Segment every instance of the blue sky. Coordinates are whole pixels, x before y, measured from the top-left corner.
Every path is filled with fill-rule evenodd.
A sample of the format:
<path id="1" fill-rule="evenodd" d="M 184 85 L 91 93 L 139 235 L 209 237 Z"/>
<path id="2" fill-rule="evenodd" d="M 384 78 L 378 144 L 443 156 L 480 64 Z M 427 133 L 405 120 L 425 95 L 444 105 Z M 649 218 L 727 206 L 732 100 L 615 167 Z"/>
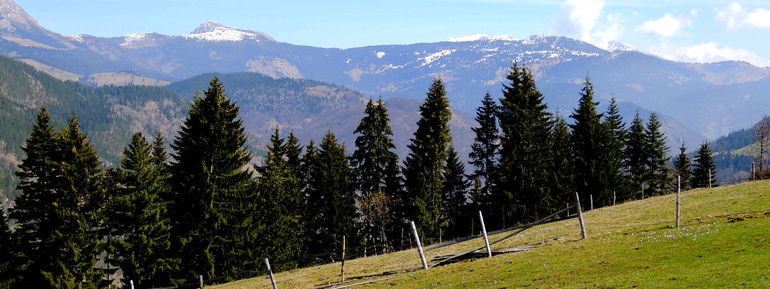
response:
<path id="1" fill-rule="evenodd" d="M 524 39 L 532 34 L 565 35 L 605 47 L 609 41 L 618 41 L 639 50 L 675 60 L 697 62 L 728 60 L 744 60 L 760 66 L 770 66 L 770 1 L 660 0 L 633 1 L 591 0 L 391 0 L 379 1 L 349 0 L 303 1 L 289 0 L 255 1 L 239 0 L 15 0 L 46 28 L 65 35 L 89 34 L 99 36 L 119 36 L 137 32 L 156 32 L 172 35 L 187 34 L 203 21 L 214 20 L 229 26 L 265 32 L 279 41 L 314 46 L 344 48 L 383 44 L 399 44 L 440 41 L 469 34 L 502 34 Z"/>

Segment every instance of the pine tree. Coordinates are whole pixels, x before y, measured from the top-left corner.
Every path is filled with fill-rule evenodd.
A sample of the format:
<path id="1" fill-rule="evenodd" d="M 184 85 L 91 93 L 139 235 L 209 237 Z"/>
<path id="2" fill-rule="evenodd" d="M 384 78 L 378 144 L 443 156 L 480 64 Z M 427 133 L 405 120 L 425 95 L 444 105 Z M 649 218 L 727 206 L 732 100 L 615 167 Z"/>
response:
<path id="1" fill-rule="evenodd" d="M 387 242 L 387 227 L 398 220 L 393 215 L 393 202 L 398 196 L 398 191 L 389 190 L 389 181 L 398 176 L 399 172 L 397 166 L 398 158 L 393 140 L 393 132 L 389 124 L 389 118 L 386 107 L 381 99 L 376 102 L 370 99 L 364 112 L 365 116 L 361 120 L 354 133 L 358 135 L 355 141 L 356 149 L 351 158 L 351 164 L 354 168 L 355 184 L 360 195 L 359 209 L 362 213 L 363 227 L 365 238 L 365 243 L 370 244 Z"/>
<path id="2" fill-rule="evenodd" d="M 313 208 L 308 226 L 314 230 L 309 237 L 311 241 L 309 247 L 316 253 L 324 252 L 331 248 L 340 248 L 343 235 L 354 245 L 357 237 L 355 230 L 354 221 L 356 220 L 355 191 L 352 175 L 353 171 L 345 153 L 345 147 L 338 143 L 333 133 L 329 132 L 323 138 L 313 161 L 314 170 L 310 172 L 310 188 L 308 192 L 308 206 Z"/>
<path id="3" fill-rule="evenodd" d="M 11 233 L 7 221 L 5 211 L 0 208 L 0 248 L 4 248 L 0 252 L 0 289 L 10 289 L 15 279 L 15 275 L 12 269 L 12 262 L 11 264 L 12 257 L 11 248 L 14 248 L 11 237 Z"/>
<path id="4" fill-rule="evenodd" d="M 682 190 L 688 190 L 690 187 L 690 177 L 692 173 L 691 165 L 691 161 L 689 157 L 686 152 L 685 142 L 682 142 L 680 149 L 680 153 L 674 161 L 674 173 L 680 177 L 680 186 Z"/>
<path id="5" fill-rule="evenodd" d="M 562 118 L 558 118 L 555 125 L 551 139 L 550 144 L 553 163 L 553 167 L 551 177 L 551 190 L 553 194 L 555 205 L 560 205 L 570 203 L 574 203 L 574 194 L 575 190 L 574 179 L 575 172 L 574 167 L 570 132 L 567 122 Z M 559 208 L 555 206 L 553 209 Z"/>
<path id="6" fill-rule="evenodd" d="M 626 129 L 617 105 L 616 99 L 612 97 L 602 123 L 607 139 L 603 151 L 604 158 L 603 162 L 604 170 L 607 174 L 606 176 L 608 193 L 607 200 L 603 205 L 608 205 L 612 203 L 611 192 L 616 196 L 628 190 L 627 178 L 624 175 L 623 169 L 627 135 Z"/>
<path id="7" fill-rule="evenodd" d="M 716 178 L 716 167 L 709 144 L 707 143 L 703 143 L 696 154 L 694 161 L 691 183 L 693 188 L 700 188 L 717 187 L 718 185 Z"/>
<path id="8" fill-rule="evenodd" d="M 668 147 L 665 143 L 666 139 L 661 130 L 661 124 L 656 113 L 651 113 L 645 132 L 646 140 L 647 170 L 645 179 L 648 181 L 649 196 L 654 196 L 668 193 L 671 183 L 668 165 L 669 159 L 666 155 L 668 151 Z"/>
<path id="9" fill-rule="evenodd" d="M 286 142 L 283 148 L 283 152 L 286 159 L 287 165 L 289 169 L 296 174 L 300 172 L 302 151 L 302 146 L 298 143 L 300 142 L 292 129 L 286 139 Z"/>
<path id="10" fill-rule="evenodd" d="M 475 138 L 470 155 L 470 162 L 475 168 L 473 173 L 470 178 L 479 181 L 479 186 L 472 199 L 475 207 L 479 209 L 483 208 L 488 209 L 492 207 L 491 194 L 495 178 L 495 174 L 498 164 L 499 133 L 497 123 L 497 116 L 498 106 L 488 92 L 482 100 L 482 105 L 476 109 L 476 115 L 475 119 L 479 126 L 472 129 L 475 134 Z"/>
<path id="11" fill-rule="evenodd" d="M 192 278 L 200 274 L 207 278 L 222 275 L 231 276 L 257 260 L 257 256 L 251 256 L 250 243 L 255 233 L 252 212 L 256 211 L 252 172 L 248 167 L 252 155 L 244 148 L 247 140 L 242 121 L 238 119 L 239 107 L 225 96 L 223 84 L 215 77 L 202 97 L 195 97 L 188 116 L 173 143 L 174 159 L 170 169 L 174 188 L 174 202 L 170 209 L 172 220 L 172 247 L 181 248 L 181 277 Z"/>
<path id="12" fill-rule="evenodd" d="M 640 198 L 643 197 L 643 187 L 645 184 L 645 175 L 647 171 L 646 136 L 645 128 L 642 119 L 637 111 L 628 132 L 628 136 L 625 149 L 625 165 L 629 181 L 629 188 L 626 194 L 622 194 L 622 200 L 628 200 L 636 197 Z"/>
<path id="13" fill-rule="evenodd" d="M 501 129 L 500 146 L 500 167 L 497 184 L 498 188 L 495 201 L 504 205 L 501 209 L 506 213 L 502 216 L 502 224 L 495 215 L 499 209 L 494 209 L 489 223 L 494 224 L 506 225 L 504 220 L 505 216 L 514 217 L 513 222 L 524 222 L 538 218 L 538 211 L 543 210 L 542 205 L 552 198 L 551 193 L 548 187 L 549 173 L 552 163 L 547 145 L 553 124 L 552 118 L 543 99 L 543 95 L 537 89 L 534 78 L 529 69 L 514 64 L 506 79 L 511 82 L 504 85 L 500 108 L 498 117 Z"/>
<path id="14" fill-rule="evenodd" d="M 52 235 L 47 237 L 52 240 L 56 251 L 52 271 L 43 271 L 42 274 L 54 288 L 94 288 L 103 286 L 102 271 L 96 268 L 97 256 L 100 252 L 99 241 L 101 236 L 98 231 L 106 196 L 105 185 L 107 175 L 93 146 L 82 132 L 78 121 L 74 116 L 69 119 L 69 125 L 60 134 L 57 167 L 59 175 L 55 178 L 54 187 L 60 188 L 53 211 L 59 226 L 53 230 Z"/>
<path id="15" fill-rule="evenodd" d="M 594 203 L 600 206 L 611 202 L 611 193 L 608 189 L 609 185 L 608 180 L 606 149 L 608 144 L 608 138 L 601 121 L 602 115 L 596 111 L 597 102 L 593 101 L 594 90 L 589 78 L 585 79 L 578 108 L 573 113 L 574 124 L 570 126 L 572 130 L 571 137 L 573 145 L 576 189 L 583 200 L 589 200 L 589 194 L 593 195 Z"/>
<path id="16" fill-rule="evenodd" d="M 157 164 L 163 156 L 161 152 L 152 153 L 158 146 L 152 147 L 140 132 L 132 136 L 132 143 L 125 148 L 121 168 L 118 172 L 118 188 L 109 203 L 107 217 L 110 234 L 109 252 L 115 256 L 109 262 L 121 268 L 124 284 L 132 279 L 136 287 L 158 287 L 171 285 L 169 273 L 175 270 L 178 262 L 169 256 L 168 252 L 171 244 L 169 238 L 170 224 L 165 203 L 161 199 L 161 195 L 165 193 L 167 178 L 163 174 L 165 163 Z M 156 144 L 160 138 L 156 138 Z"/>
<path id="17" fill-rule="evenodd" d="M 60 196 L 55 185 L 56 178 L 60 176 L 60 171 L 56 162 L 59 155 L 59 136 L 50 123 L 50 116 L 46 107 L 42 107 L 37 115 L 37 120 L 33 127 L 30 137 L 22 148 L 26 155 L 19 166 L 17 173 L 21 183 L 16 187 L 20 194 L 15 201 L 16 205 L 10 210 L 10 218 L 16 221 L 17 227 L 13 235 L 14 242 L 19 247 L 15 252 L 15 266 L 18 273 L 17 288 L 46 288 L 51 286 L 43 277 L 42 272 L 51 272 L 58 255 L 58 248 L 52 237 L 59 227 L 61 222 L 58 217 L 54 214 L 55 204 Z"/>
<path id="18" fill-rule="evenodd" d="M 474 217 L 469 209 L 467 198 L 470 182 L 466 179 L 464 166 L 453 146 L 450 146 L 448 150 L 448 157 L 444 175 L 445 180 L 442 191 L 444 208 L 442 210 L 442 223 L 446 229 L 444 235 L 450 237 L 460 237 L 471 224 L 467 224 L 469 219 Z"/>
<path id="19" fill-rule="evenodd" d="M 264 166 L 259 168 L 260 175 L 258 188 L 264 203 L 262 210 L 254 212 L 254 217 L 266 225 L 264 233 L 259 238 L 256 247 L 261 249 L 274 264 L 277 269 L 290 269 L 299 265 L 299 258 L 304 252 L 303 247 L 305 243 L 305 225 L 302 221 L 304 216 L 305 204 L 304 197 L 301 190 L 301 183 L 297 173 L 288 163 L 285 140 L 280 136 L 280 131 L 277 127 L 271 136 L 270 142 L 267 148 L 267 153 Z"/>
<path id="20" fill-rule="evenodd" d="M 448 154 L 447 147 L 451 141 L 449 122 L 451 115 L 444 85 L 442 79 L 435 79 L 432 84 L 423 103 L 420 107 L 420 118 L 417 123 L 417 128 L 408 147 L 410 152 L 404 163 L 405 190 L 404 197 L 400 200 L 404 206 L 406 219 L 414 221 L 419 230 L 426 240 L 433 240 L 439 233 L 441 210 L 442 204 L 441 191 L 444 180 L 443 173 Z"/>

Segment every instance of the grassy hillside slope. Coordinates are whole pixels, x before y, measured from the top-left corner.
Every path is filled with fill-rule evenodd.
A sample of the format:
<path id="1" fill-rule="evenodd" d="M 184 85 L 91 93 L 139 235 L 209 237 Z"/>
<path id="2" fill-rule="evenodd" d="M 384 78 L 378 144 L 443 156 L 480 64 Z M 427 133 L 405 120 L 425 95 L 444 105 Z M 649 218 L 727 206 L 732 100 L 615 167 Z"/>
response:
<path id="1" fill-rule="evenodd" d="M 578 223 L 575 219 L 538 226 L 494 246 L 492 250 L 513 247 L 535 246 L 530 251 L 465 261 L 445 266 L 401 274 L 386 280 L 361 286 L 368 288 L 629 288 L 770 288 L 770 180 L 710 189 L 697 189 L 682 193 L 682 227 L 674 230 L 675 195 L 667 195 L 595 210 L 585 213 L 589 239 L 580 240 Z M 346 261 L 346 273 L 348 277 L 379 273 L 390 270 L 419 267 L 419 260 L 415 249 L 384 255 Z M 309 288 L 338 281 L 340 265 L 332 264 L 278 273 L 276 277 L 280 288 Z M 269 280 L 263 276 L 212 287 L 220 289 L 251 288 L 270 288 Z M 484 244 L 477 239 L 428 252 L 429 259 L 436 255 L 458 253 Z M 384 277 L 373 277 L 345 282 L 351 284 Z M 491 236 L 492 241 L 507 234 Z"/>

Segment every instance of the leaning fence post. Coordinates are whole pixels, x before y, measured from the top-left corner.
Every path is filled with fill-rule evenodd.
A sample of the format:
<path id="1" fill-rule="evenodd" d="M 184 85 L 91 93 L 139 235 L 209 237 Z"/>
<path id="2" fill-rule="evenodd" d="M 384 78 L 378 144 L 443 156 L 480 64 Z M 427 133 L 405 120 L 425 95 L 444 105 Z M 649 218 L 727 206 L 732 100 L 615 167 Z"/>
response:
<path id="1" fill-rule="evenodd" d="M 681 180 L 679 175 L 677 175 L 677 185 L 676 204 L 676 228 L 680 228 L 680 202 L 681 184 Z"/>
<path id="2" fill-rule="evenodd" d="M 271 269 L 270 264 L 268 258 L 265 258 L 264 262 L 265 262 L 266 267 L 269 274 L 270 280 L 273 287 L 273 289 L 278 289 L 278 287 L 274 278 L 273 273 Z"/>
<path id="3" fill-rule="evenodd" d="M 203 276 L 201 275 L 199 275 L 199 286 L 200 286 L 199 288 L 203 289 L 204 287 Z"/>
<path id="4" fill-rule="evenodd" d="M 585 239 L 587 238 L 587 234 L 584 220 L 580 203 L 579 194 L 576 192 L 575 194 L 576 198 L 579 221 L 581 229 L 582 238 Z"/>
<path id="5" fill-rule="evenodd" d="M 412 220 L 411 225 L 415 239 L 417 244 L 418 250 L 419 255 L 424 269 L 428 269 L 427 261 L 426 261 L 421 243 L 415 224 Z"/>
<path id="6" fill-rule="evenodd" d="M 346 238 L 347 237 L 343 236 L 342 241 L 341 264 L 341 282 L 344 282 L 345 280 L 345 258 Z"/>
<path id="7" fill-rule="evenodd" d="M 489 258 L 490 256 L 491 258 L 492 254 L 485 225 L 482 212 L 480 211 L 479 210 L 479 215 L 483 236 L 485 243 L 486 248 L 488 255 Z"/>

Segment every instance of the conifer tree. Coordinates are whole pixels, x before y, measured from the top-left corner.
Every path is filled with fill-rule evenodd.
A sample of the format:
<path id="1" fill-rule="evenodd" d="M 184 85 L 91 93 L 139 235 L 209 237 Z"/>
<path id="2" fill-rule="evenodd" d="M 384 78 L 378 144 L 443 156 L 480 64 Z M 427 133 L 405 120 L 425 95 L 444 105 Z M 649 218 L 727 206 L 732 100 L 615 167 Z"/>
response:
<path id="1" fill-rule="evenodd" d="M 20 182 L 16 189 L 21 193 L 15 200 L 16 205 L 10 210 L 10 218 L 16 221 L 17 227 L 13 235 L 14 242 L 18 246 L 15 252 L 15 269 L 18 274 L 16 285 L 20 288 L 44 288 L 51 286 L 43 277 L 42 272 L 49 272 L 53 270 L 52 266 L 57 259 L 58 246 L 51 237 L 58 229 L 60 222 L 58 217 L 54 213 L 54 205 L 60 196 L 56 189 L 56 180 L 60 175 L 60 170 L 56 162 L 59 156 L 59 135 L 53 128 L 50 122 L 51 117 L 46 107 L 42 107 L 37 115 L 37 119 L 30 136 L 22 148 L 26 155 L 19 166 L 17 173 Z"/>
<path id="2" fill-rule="evenodd" d="M 287 146 L 284 139 L 280 135 L 280 131 L 277 127 L 271 137 L 270 142 L 267 148 L 267 154 L 264 166 L 260 167 L 259 188 L 264 204 L 261 210 L 254 212 L 254 217 L 266 225 L 264 233 L 260 236 L 256 247 L 261 249 L 273 262 L 277 269 L 289 269 L 299 265 L 298 258 L 304 253 L 303 248 L 305 241 L 303 218 L 304 214 L 304 197 L 301 190 L 301 183 L 296 171 L 289 166 L 286 151 Z"/>
<path id="3" fill-rule="evenodd" d="M 406 219 L 414 221 L 419 230 L 426 240 L 431 240 L 438 237 L 442 204 L 441 191 L 444 180 L 443 174 L 448 152 L 447 147 L 451 141 L 449 122 L 451 115 L 444 85 L 442 79 L 435 79 L 432 84 L 423 103 L 420 107 L 420 118 L 417 123 L 417 128 L 408 147 L 409 153 L 404 163 L 405 190 L 404 197 L 400 200 L 404 206 Z"/>
<path id="4" fill-rule="evenodd" d="M 108 250 L 114 257 L 107 261 L 121 268 L 124 284 L 132 279 L 136 287 L 158 287 L 171 285 L 169 273 L 175 270 L 178 262 L 169 256 L 170 242 L 169 238 L 170 224 L 165 202 L 161 200 L 161 195 L 165 193 L 167 178 L 163 174 L 165 162 L 158 163 L 163 156 L 159 151 L 155 156 L 152 150 L 158 148 L 150 145 L 141 133 L 137 133 L 132 136 L 132 142 L 125 148 L 118 176 L 118 187 L 110 200 L 107 212 L 108 225 L 110 238 Z M 157 146 L 159 138 L 155 138 Z"/>
<path id="5" fill-rule="evenodd" d="M 5 212 L 3 209 L 0 209 L 0 248 L 4 248 L 0 252 L 0 289 L 10 289 L 15 278 L 15 274 L 12 269 L 12 248 L 15 248 L 12 242 L 10 229 L 9 229 Z"/>
<path id="6" fill-rule="evenodd" d="M 283 149 L 284 156 L 285 156 L 288 168 L 294 172 L 295 174 L 300 172 L 302 151 L 302 146 L 298 143 L 300 142 L 292 129 L 286 139 L 286 142 Z"/>
<path id="7" fill-rule="evenodd" d="M 172 145 L 174 161 L 170 168 L 175 195 L 170 211 L 172 218 L 172 246 L 181 249 L 182 278 L 194 278 L 200 274 L 207 278 L 222 275 L 232 275 L 258 260 L 256 256 L 251 256 L 250 241 L 254 238 L 255 226 L 251 215 L 256 209 L 252 172 L 248 167 L 252 155 L 244 148 L 247 140 L 242 121 L 238 119 L 239 107 L 225 96 L 223 84 L 215 77 L 202 97 L 195 97 L 189 113 Z"/>
<path id="8" fill-rule="evenodd" d="M 680 186 L 682 190 L 688 190 L 690 187 L 690 177 L 692 173 L 691 165 L 691 161 L 689 157 L 686 152 L 685 142 L 682 142 L 680 149 L 680 154 L 675 158 L 674 163 L 674 173 L 680 177 Z"/>
<path id="9" fill-rule="evenodd" d="M 513 222 L 525 222 L 537 218 L 542 205 L 552 198 L 548 185 L 549 171 L 552 165 L 549 149 L 546 145 L 549 139 L 553 123 L 551 115 L 547 110 L 547 106 L 544 102 L 542 93 L 537 89 L 534 78 L 529 69 L 514 64 L 507 77 L 509 83 L 503 85 L 503 96 L 500 100 L 501 104 L 498 117 L 501 129 L 500 146 L 500 163 L 499 178 L 497 184 L 496 202 L 504 204 L 503 210 L 505 214 L 500 217 L 513 217 Z M 506 225 L 503 218 L 501 223 L 494 213 L 499 210 L 494 210 L 489 223 L 494 224 Z"/>
<path id="10" fill-rule="evenodd" d="M 466 178 L 464 165 L 460 159 L 453 146 L 450 146 L 448 150 L 448 157 L 444 175 L 445 182 L 442 190 L 444 207 L 442 210 L 443 224 L 446 229 L 444 235 L 450 237 L 461 237 L 469 225 L 468 220 L 474 216 L 470 210 L 467 201 L 468 190 L 470 183 Z"/>
<path id="11" fill-rule="evenodd" d="M 623 169 L 627 135 L 626 128 L 619 111 L 617 104 L 616 99 L 612 97 L 602 123 L 607 138 L 603 151 L 604 158 L 603 162 L 604 170 L 607 174 L 606 176 L 608 193 L 606 201 L 603 205 L 608 205 L 612 203 L 612 193 L 623 195 L 623 192 L 628 190 L 627 178 L 624 175 Z"/>
<path id="12" fill-rule="evenodd" d="M 716 167 L 709 144 L 707 143 L 703 143 L 696 154 L 694 160 L 691 184 L 693 188 L 708 188 L 710 184 L 712 187 L 717 187 L 718 183 L 716 177 Z"/>
<path id="13" fill-rule="evenodd" d="M 628 177 L 629 187 L 627 193 L 621 195 L 623 200 L 642 197 L 645 183 L 645 175 L 647 171 L 646 134 L 644 125 L 638 111 L 635 116 L 628 131 L 628 136 L 625 149 L 625 165 Z"/>
<path id="14" fill-rule="evenodd" d="M 78 120 L 72 116 L 67 127 L 60 134 L 57 165 L 58 174 L 53 184 L 59 190 L 53 212 L 57 219 L 58 225 L 47 238 L 51 239 L 56 249 L 52 270 L 41 272 L 49 282 L 52 288 L 93 288 L 103 286 L 102 271 L 95 267 L 100 250 L 99 245 L 100 235 L 98 231 L 106 196 L 105 185 L 107 175 L 93 146 L 82 132 Z"/>
<path id="15" fill-rule="evenodd" d="M 574 194 L 575 190 L 574 179 L 575 172 L 574 167 L 570 132 L 567 122 L 562 118 L 558 118 L 555 125 L 551 138 L 550 145 L 553 163 L 553 167 L 551 177 L 551 188 L 556 206 L 551 208 L 547 213 L 551 213 L 551 211 L 566 203 L 574 203 Z"/>
<path id="16" fill-rule="evenodd" d="M 479 209 L 483 208 L 488 209 L 492 207 L 491 196 L 492 188 L 494 184 L 495 174 L 498 164 L 499 133 L 497 123 L 497 116 L 498 106 L 492 98 L 490 94 L 486 93 L 482 101 L 482 105 L 476 109 L 476 115 L 475 119 L 479 126 L 472 129 L 475 134 L 474 142 L 471 148 L 470 158 L 470 162 L 474 167 L 474 171 L 470 178 L 478 180 L 479 186 L 472 199 L 475 207 Z"/>
<path id="17" fill-rule="evenodd" d="M 329 132 L 323 138 L 314 158 L 313 169 L 310 173 L 310 188 L 308 192 L 308 206 L 312 208 L 310 221 L 307 226 L 313 230 L 312 234 L 308 237 L 311 241 L 309 246 L 313 252 L 323 252 L 331 248 L 340 248 L 343 235 L 354 244 L 357 237 L 354 224 L 356 219 L 355 192 L 352 175 L 353 171 L 345 153 L 345 147 L 338 142 L 333 133 Z"/>
<path id="18" fill-rule="evenodd" d="M 661 131 L 661 124 L 656 113 L 651 113 L 645 132 L 647 163 L 647 170 L 645 178 L 648 182 L 649 195 L 654 196 L 669 193 L 669 189 L 671 184 L 671 180 L 668 167 L 669 159 L 666 155 L 668 151 L 665 135 Z"/>
<path id="19" fill-rule="evenodd" d="M 393 191 L 392 185 L 393 178 L 397 178 L 399 173 L 397 164 L 398 160 L 393 139 L 393 132 L 389 124 L 389 117 L 386 108 L 381 98 L 376 102 L 370 99 L 366 106 L 363 117 L 354 133 L 358 135 L 355 141 L 356 149 L 351 158 L 351 164 L 354 168 L 355 184 L 360 195 L 359 205 L 362 216 L 365 243 L 370 244 L 387 242 L 387 227 L 398 220 L 393 215 L 393 202 L 398 196 L 398 191 Z"/>
<path id="20" fill-rule="evenodd" d="M 582 89 L 578 108 L 573 113 L 574 124 L 570 126 L 572 130 L 571 137 L 573 145 L 576 189 L 583 200 L 589 200 L 589 194 L 593 194 L 594 204 L 601 205 L 611 202 L 611 192 L 608 192 L 608 173 L 605 161 L 607 161 L 606 153 L 608 138 L 601 121 L 602 115 L 596 111 L 597 102 L 593 101 L 594 90 L 590 79 L 586 78 Z"/>

